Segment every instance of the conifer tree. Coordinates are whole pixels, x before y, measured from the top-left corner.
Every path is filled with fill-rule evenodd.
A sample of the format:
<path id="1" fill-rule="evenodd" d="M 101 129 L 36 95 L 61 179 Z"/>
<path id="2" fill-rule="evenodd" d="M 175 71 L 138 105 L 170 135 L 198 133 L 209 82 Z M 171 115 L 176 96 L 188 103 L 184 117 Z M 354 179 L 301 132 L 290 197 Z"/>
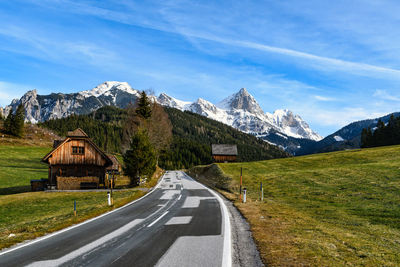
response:
<path id="1" fill-rule="evenodd" d="M 367 129 L 365 128 L 363 128 L 361 134 L 361 147 L 363 148 L 367 147 Z"/>
<path id="2" fill-rule="evenodd" d="M 142 90 L 141 95 L 138 101 L 138 106 L 136 109 L 136 114 L 143 118 L 143 119 L 147 119 L 151 117 L 152 111 L 151 104 L 149 99 L 145 91 L 143 91 Z"/>
<path id="3" fill-rule="evenodd" d="M 140 181 L 140 177 L 146 175 L 150 178 L 156 169 L 156 153 L 154 148 L 150 141 L 149 137 L 146 131 L 140 128 L 133 136 L 131 142 L 129 150 L 127 150 L 123 156 L 124 163 L 125 165 L 124 170 L 125 174 L 129 176 L 131 181 L 131 185 L 138 185 Z"/>
<path id="4" fill-rule="evenodd" d="M 9 113 L 4 122 L 4 129 L 6 133 L 11 134 L 11 125 L 13 124 L 14 118 L 13 118 L 14 116 L 12 112 L 12 109 L 10 109 Z"/>
<path id="5" fill-rule="evenodd" d="M 17 109 L 15 115 L 13 116 L 13 120 L 11 130 L 11 132 L 14 136 L 21 137 L 23 136 L 25 113 L 25 110 L 22 104 L 20 104 Z"/>

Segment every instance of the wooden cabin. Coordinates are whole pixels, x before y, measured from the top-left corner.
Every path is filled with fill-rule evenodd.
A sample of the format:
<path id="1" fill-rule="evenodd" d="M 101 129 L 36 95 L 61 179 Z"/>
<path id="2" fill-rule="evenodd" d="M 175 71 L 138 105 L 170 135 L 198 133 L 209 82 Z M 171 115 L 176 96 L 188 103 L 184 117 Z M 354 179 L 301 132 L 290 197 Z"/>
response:
<path id="1" fill-rule="evenodd" d="M 79 128 L 68 133 L 66 139 L 62 141 L 58 141 L 54 142 L 53 150 L 52 150 L 41 160 L 49 165 L 49 171 L 48 176 L 50 188 L 56 188 L 60 190 L 67 189 L 78 189 L 98 187 L 99 185 L 104 183 L 106 168 L 113 165 L 113 161 L 94 143 L 82 129 Z"/>
<path id="2" fill-rule="evenodd" d="M 238 152 L 237 151 L 237 147 L 236 145 L 224 144 L 212 144 L 212 155 L 214 162 L 235 162 L 237 159 Z"/>

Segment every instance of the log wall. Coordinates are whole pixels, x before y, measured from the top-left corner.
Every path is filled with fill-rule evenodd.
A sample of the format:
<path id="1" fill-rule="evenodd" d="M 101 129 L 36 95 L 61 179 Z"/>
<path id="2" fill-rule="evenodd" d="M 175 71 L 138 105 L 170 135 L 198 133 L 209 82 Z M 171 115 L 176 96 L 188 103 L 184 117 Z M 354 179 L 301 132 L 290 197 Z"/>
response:
<path id="1" fill-rule="evenodd" d="M 213 155 L 213 158 L 215 162 L 232 162 L 236 161 L 237 157 L 233 155 Z"/>
<path id="2" fill-rule="evenodd" d="M 60 147 L 55 151 L 49 159 L 50 165 L 77 165 L 75 164 L 84 165 L 91 165 L 104 166 L 106 163 L 105 159 L 102 156 L 90 143 L 85 140 L 81 140 L 71 140 L 67 142 Z M 73 154 L 72 150 L 74 146 L 79 147 L 84 147 L 84 154 Z"/>

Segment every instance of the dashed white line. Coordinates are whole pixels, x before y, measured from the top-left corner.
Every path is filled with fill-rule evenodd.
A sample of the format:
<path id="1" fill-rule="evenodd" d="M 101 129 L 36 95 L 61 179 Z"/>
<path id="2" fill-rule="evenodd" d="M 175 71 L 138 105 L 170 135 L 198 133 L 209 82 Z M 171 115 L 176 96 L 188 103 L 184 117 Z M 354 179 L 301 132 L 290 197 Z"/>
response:
<path id="1" fill-rule="evenodd" d="M 168 213 L 170 211 L 167 211 L 164 213 L 158 218 L 150 224 L 146 227 L 151 227 L 152 226 L 156 223 Z"/>
<path id="2" fill-rule="evenodd" d="M 181 193 L 178 198 L 178 200 L 180 200 L 182 196 Z"/>

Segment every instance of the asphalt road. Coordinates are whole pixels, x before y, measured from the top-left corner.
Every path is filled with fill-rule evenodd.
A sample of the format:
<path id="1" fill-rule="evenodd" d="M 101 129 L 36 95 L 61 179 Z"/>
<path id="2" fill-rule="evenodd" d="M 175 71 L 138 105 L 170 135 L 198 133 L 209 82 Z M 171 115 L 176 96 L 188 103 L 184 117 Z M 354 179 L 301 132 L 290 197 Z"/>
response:
<path id="1" fill-rule="evenodd" d="M 182 172 L 176 171 L 166 172 L 156 189 L 144 197 L 123 207 L 101 216 L 83 223 L 5 251 L 0 252 L 0 266 L 171 266 L 231 266 L 231 244 L 229 216 L 226 207 L 220 197 Z"/>

